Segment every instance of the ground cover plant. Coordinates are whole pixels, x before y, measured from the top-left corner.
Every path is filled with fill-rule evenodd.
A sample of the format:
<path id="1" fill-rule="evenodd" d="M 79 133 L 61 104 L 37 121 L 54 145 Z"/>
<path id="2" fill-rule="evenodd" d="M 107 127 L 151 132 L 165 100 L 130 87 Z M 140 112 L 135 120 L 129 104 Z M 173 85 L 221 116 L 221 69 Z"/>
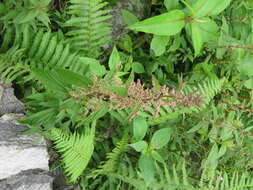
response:
<path id="1" fill-rule="evenodd" d="M 253 189 L 253 132 L 253 2 L 248 0 L 154 0 L 149 2 L 151 9 L 145 18 L 140 20 L 133 11 L 122 9 L 122 20 L 125 24 L 125 31 L 119 39 L 114 39 L 112 33 L 112 25 L 110 21 L 113 17 L 112 8 L 120 1 L 84 0 L 1 0 L 0 5 L 0 72 L 6 83 L 13 83 L 17 89 L 17 95 L 26 105 L 26 117 L 19 122 L 28 125 L 29 129 L 26 133 L 39 133 L 53 144 L 53 149 L 59 156 L 51 169 L 62 168 L 68 183 L 78 190 L 155 190 L 240 190 Z"/>

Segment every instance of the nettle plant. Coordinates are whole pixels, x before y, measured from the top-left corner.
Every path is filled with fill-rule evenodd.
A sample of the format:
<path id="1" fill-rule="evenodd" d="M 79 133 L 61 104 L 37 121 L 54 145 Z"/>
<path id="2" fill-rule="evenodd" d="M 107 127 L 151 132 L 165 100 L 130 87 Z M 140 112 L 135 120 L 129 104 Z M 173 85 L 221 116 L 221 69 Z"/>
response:
<path id="1" fill-rule="evenodd" d="M 1 31 L 0 68 L 1 76 L 8 82 L 15 82 L 22 88 L 27 109 L 26 118 L 20 122 L 29 126 L 27 133 L 37 132 L 53 142 L 55 151 L 60 155 L 58 166 L 64 169 L 68 181 L 80 189 L 176 189 L 222 190 L 229 189 L 249 189 L 253 187 L 251 175 L 252 165 L 252 72 L 252 46 L 253 42 L 252 7 L 251 1 L 212 0 L 165 0 L 153 8 L 159 15 L 140 21 L 130 12 L 122 10 L 123 20 L 131 31 L 116 43 L 119 48 L 114 47 L 108 59 L 108 63 L 100 60 L 104 53 L 100 48 L 111 43 L 111 25 L 107 21 L 113 16 L 103 0 L 72 0 L 59 2 L 55 1 L 24 0 L 19 2 L 7 0 L 0 3 L 0 25 Z M 182 61 L 186 66 L 178 65 Z M 179 79 L 179 73 L 185 82 Z M 143 35 L 135 31 L 147 33 Z M 133 37 L 137 44 L 133 44 Z"/>

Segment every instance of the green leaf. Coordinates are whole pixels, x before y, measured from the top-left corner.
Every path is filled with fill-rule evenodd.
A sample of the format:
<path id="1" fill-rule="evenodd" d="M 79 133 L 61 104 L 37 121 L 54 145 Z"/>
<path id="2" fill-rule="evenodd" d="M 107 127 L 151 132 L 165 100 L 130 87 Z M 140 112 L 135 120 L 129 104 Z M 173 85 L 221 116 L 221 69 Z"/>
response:
<path id="1" fill-rule="evenodd" d="M 144 73 L 145 71 L 145 70 L 142 64 L 138 62 L 134 62 L 132 66 L 133 71 L 136 73 Z"/>
<path id="2" fill-rule="evenodd" d="M 139 160 L 139 162 L 138 162 L 142 177 L 143 177 L 145 182 L 146 182 L 146 183 L 148 187 L 150 183 L 151 184 L 154 179 L 155 173 L 155 162 L 150 153 L 144 153 L 146 154 L 142 154 Z"/>
<path id="3" fill-rule="evenodd" d="M 57 152 L 61 153 L 61 161 L 65 171 L 66 175 L 69 176 L 70 180 L 72 183 L 76 182 L 79 177 L 83 172 L 87 166 L 92 156 L 94 149 L 94 144 L 95 126 L 95 122 L 94 120 L 91 127 L 87 126 L 86 126 L 84 135 L 83 133 L 80 134 L 76 132 L 74 134 L 65 132 L 60 129 L 56 128 L 53 128 L 51 132 L 51 138 L 55 145 L 55 150 L 56 148 Z"/>
<path id="4" fill-rule="evenodd" d="M 144 118 L 139 116 L 140 117 L 135 117 L 133 120 L 133 134 L 135 139 L 137 140 L 141 140 L 145 137 L 148 127 L 148 125 L 145 119 Z"/>
<path id="5" fill-rule="evenodd" d="M 138 152 L 144 151 L 144 153 L 147 149 L 148 145 L 146 141 L 139 141 L 135 143 L 128 145 L 130 146 L 136 150 Z"/>
<path id="6" fill-rule="evenodd" d="M 217 3 L 215 7 L 208 15 L 217 15 L 223 11 L 230 5 L 231 1 L 232 0 L 221 0 L 223 1 L 219 0 L 215 0 L 217 1 Z"/>
<path id="7" fill-rule="evenodd" d="M 252 63 L 253 59 L 251 58 L 246 58 L 244 59 L 243 59 L 238 67 L 238 70 L 244 75 L 249 76 L 253 76 L 253 65 Z"/>
<path id="8" fill-rule="evenodd" d="M 83 62 L 85 62 L 88 66 L 89 64 L 90 71 L 95 74 L 95 75 L 99 77 L 104 75 L 106 72 L 105 66 L 101 65 L 99 61 L 95 59 L 87 57 L 83 57 L 81 58 Z"/>
<path id="9" fill-rule="evenodd" d="M 118 51 L 116 47 L 114 47 L 109 59 L 109 67 L 111 71 L 115 71 L 118 67 L 119 66 L 121 61 L 120 62 L 120 57 Z"/>
<path id="10" fill-rule="evenodd" d="M 42 83 L 49 89 L 63 95 L 64 94 L 68 94 L 68 92 L 66 88 L 66 85 L 62 83 L 62 80 L 57 76 L 55 72 L 47 70 L 37 69 L 33 69 L 32 71 L 32 75 L 33 73 L 35 77 L 36 78 Z"/>
<path id="11" fill-rule="evenodd" d="M 69 70 L 61 69 L 57 69 L 55 70 L 57 74 L 61 77 L 62 81 L 63 82 L 67 84 L 76 86 L 81 87 L 88 89 L 89 85 L 93 84 L 92 83 L 92 80 L 87 77 L 80 75 Z"/>
<path id="12" fill-rule="evenodd" d="M 151 140 L 151 147 L 154 149 L 159 149 L 166 145 L 169 142 L 170 138 L 171 135 L 173 130 L 171 129 L 173 128 L 165 128 L 161 129 L 155 132 Z"/>
<path id="13" fill-rule="evenodd" d="M 164 0 L 164 4 L 167 10 L 170 11 L 174 9 L 178 8 L 179 4 L 179 0 Z"/>
<path id="14" fill-rule="evenodd" d="M 204 167 L 212 169 L 216 168 L 219 156 L 219 152 L 217 144 L 213 144 L 213 145 L 209 153 L 206 161 L 204 165 Z M 212 172 L 210 169 L 210 173 Z"/>
<path id="15" fill-rule="evenodd" d="M 201 31 L 200 30 L 197 24 L 196 23 L 192 23 L 191 25 L 192 33 L 192 41 L 195 53 L 195 57 L 199 55 L 202 47 L 203 42 L 202 41 Z"/>
<path id="16" fill-rule="evenodd" d="M 45 26 L 49 27 L 49 24 L 47 23 L 50 23 L 50 18 L 49 20 L 48 14 L 44 13 L 45 12 L 41 12 L 36 16 L 36 20 L 37 19 L 42 22 Z"/>
<path id="17" fill-rule="evenodd" d="M 139 21 L 137 17 L 132 13 L 127 10 L 123 9 L 121 9 L 122 18 L 123 22 L 127 25 L 131 25 Z"/>
<path id="18" fill-rule="evenodd" d="M 165 163 L 163 158 L 162 157 L 157 151 L 153 150 L 151 153 L 153 158 L 158 161 L 162 163 Z"/>
<path id="19" fill-rule="evenodd" d="M 130 53 L 132 53 L 133 49 L 132 47 L 133 45 L 132 40 L 130 36 L 126 34 L 126 35 L 123 36 L 121 41 L 120 41 L 118 45 L 119 45 L 121 49 L 125 50 Z"/>
<path id="20" fill-rule="evenodd" d="M 201 122 L 200 122 L 197 124 L 189 130 L 188 129 L 187 133 L 193 133 L 197 131 L 202 127 Z"/>
<path id="21" fill-rule="evenodd" d="M 108 112 L 109 108 L 109 104 L 106 102 L 104 102 L 99 109 L 92 112 L 92 114 L 91 114 L 86 118 L 83 120 L 82 119 L 82 124 L 87 125 L 93 121 L 95 121 L 102 117 Z"/>
<path id="22" fill-rule="evenodd" d="M 217 42 L 219 35 L 219 29 L 218 25 L 214 21 L 209 18 L 204 18 L 206 19 L 201 19 L 201 22 L 197 22 L 196 25 L 198 25 L 202 38 L 203 43 L 212 41 Z"/>
<path id="23" fill-rule="evenodd" d="M 135 24 L 130 26 L 129 29 L 137 31 L 149 33 L 157 35 L 174 35 L 180 32 L 185 25 L 184 19 L 185 15 L 183 11 L 179 10 L 175 10 L 168 13 L 161 14 L 161 15 L 146 19 L 146 20 L 136 23 Z"/>
<path id="24" fill-rule="evenodd" d="M 160 56 L 165 52 L 166 48 L 167 45 L 170 40 L 170 37 L 168 36 L 162 36 L 154 35 L 152 40 L 151 43 L 151 48 L 154 52 L 156 56 Z"/>
<path id="25" fill-rule="evenodd" d="M 231 0 L 198 0 L 196 4 L 193 7 L 196 13 L 194 16 L 194 18 L 198 18 L 206 16 L 216 15 L 223 11 L 226 7 L 230 5 Z"/>
<path id="26" fill-rule="evenodd" d="M 21 11 L 14 20 L 14 23 L 20 24 L 28 22 L 34 20 L 35 17 L 37 16 L 38 12 L 33 10 L 27 11 L 26 9 L 25 11 Z"/>
<path id="27" fill-rule="evenodd" d="M 253 89 L 253 78 L 250 79 L 249 78 L 246 82 L 245 80 L 244 86 L 249 89 Z"/>

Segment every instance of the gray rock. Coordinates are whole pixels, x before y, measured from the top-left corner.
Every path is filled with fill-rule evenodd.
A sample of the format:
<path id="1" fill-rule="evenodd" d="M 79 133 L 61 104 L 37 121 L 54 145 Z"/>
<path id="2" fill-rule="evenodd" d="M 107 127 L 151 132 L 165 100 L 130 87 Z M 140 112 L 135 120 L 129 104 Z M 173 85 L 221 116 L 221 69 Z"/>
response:
<path id="1" fill-rule="evenodd" d="M 70 186 L 66 181 L 66 178 L 62 169 L 58 169 L 54 171 L 53 172 L 54 177 L 53 188 L 55 190 L 74 190 L 74 188 L 71 184 Z"/>
<path id="2" fill-rule="evenodd" d="M 48 166 L 48 162 L 49 158 L 45 141 L 41 140 L 38 144 L 38 135 L 24 135 L 21 133 L 27 129 L 27 128 L 23 126 L 19 125 L 12 120 L 16 119 L 12 117 L 15 115 L 6 115 L 0 118 L 0 179 L 4 179 L 17 174 L 23 171 L 28 170 L 35 169 L 39 169 L 47 171 L 49 170 Z"/>
<path id="3" fill-rule="evenodd" d="M 22 172 L 17 175 L 12 176 L 6 179 L 4 179 L 0 180 L 0 190 L 52 190 L 52 184 L 53 178 L 46 172 L 45 171 L 36 169 L 37 170 L 30 170 Z"/>
<path id="4" fill-rule="evenodd" d="M 10 86 L 12 85 L 7 85 L 3 83 L 3 80 L 0 80 L 0 116 L 9 113 L 22 113 L 24 110 L 24 105 L 16 98 L 14 94 L 14 89 Z"/>
<path id="5" fill-rule="evenodd" d="M 118 0 L 116 5 L 112 7 L 111 6 L 113 17 L 111 21 L 113 28 L 113 40 L 118 40 L 123 34 L 127 32 L 125 29 L 124 31 L 125 25 L 122 21 L 121 9 L 124 9 L 129 11 L 139 18 L 140 19 L 142 19 L 149 14 L 151 7 L 151 0 Z"/>

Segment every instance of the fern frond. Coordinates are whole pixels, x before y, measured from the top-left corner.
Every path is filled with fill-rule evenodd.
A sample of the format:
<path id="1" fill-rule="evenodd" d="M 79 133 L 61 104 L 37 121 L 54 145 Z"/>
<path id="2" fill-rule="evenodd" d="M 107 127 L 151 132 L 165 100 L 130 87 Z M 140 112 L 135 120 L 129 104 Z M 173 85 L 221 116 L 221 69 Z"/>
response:
<path id="1" fill-rule="evenodd" d="M 165 163 L 162 168 L 156 163 L 157 174 L 156 178 L 148 187 L 142 178 L 138 175 L 138 171 L 135 170 L 132 165 L 125 161 L 122 161 L 117 172 L 109 172 L 105 174 L 110 178 L 114 178 L 119 180 L 114 183 L 121 184 L 121 189 L 146 190 L 151 190 L 155 189 L 160 190 L 249 190 L 253 188 L 253 178 L 246 172 L 240 174 L 236 172 L 231 176 L 226 173 L 214 176 L 208 179 L 197 181 L 197 182 L 188 176 L 186 167 L 184 163 L 179 167 L 179 171 L 175 165 L 170 169 Z M 202 176 L 204 176 L 204 172 L 202 172 Z"/>
<path id="2" fill-rule="evenodd" d="M 23 51 L 17 48 L 18 47 L 14 47 L 10 49 L 5 53 L 4 54 L 0 54 L 0 69 L 1 77 L 4 78 L 6 83 L 10 83 L 18 77 L 30 72 L 30 67 L 26 64 L 24 64 L 24 62 L 22 59 Z"/>
<path id="3" fill-rule="evenodd" d="M 241 176 L 238 172 L 234 172 L 231 177 L 230 175 L 229 177 L 227 173 L 225 173 L 215 176 L 211 179 L 204 180 L 206 181 L 206 183 L 202 182 L 204 181 L 203 177 L 204 175 L 204 171 L 202 174 L 202 177 L 200 181 L 198 190 L 248 190 L 253 188 L 253 178 L 246 172 L 242 173 Z"/>
<path id="4" fill-rule="evenodd" d="M 70 44 L 65 44 L 64 40 L 60 40 L 56 33 L 52 33 L 51 31 L 44 32 L 44 29 L 39 29 L 35 34 L 33 30 L 27 26 L 21 33 L 9 31 L 10 34 L 6 35 L 4 39 L 4 43 L 1 48 L 3 50 L 12 46 L 10 49 L 0 56 L 0 60 L 2 63 L 0 67 L 0 71 L 4 76 L 10 82 L 14 80 L 19 76 L 23 76 L 25 72 L 29 75 L 30 71 L 34 68 L 45 68 L 45 67 L 50 69 L 55 68 L 66 68 L 83 75 L 86 71 L 88 66 L 84 59 L 75 52 L 70 51 Z"/>
<path id="5" fill-rule="evenodd" d="M 93 123 L 90 130 L 90 128 L 86 128 L 85 134 L 78 134 L 77 132 L 73 134 L 63 132 L 62 130 L 56 128 L 52 129 L 51 135 L 51 139 L 54 141 L 56 150 L 62 154 L 61 156 L 61 160 L 64 166 L 65 171 L 66 175 L 70 177 L 70 182 L 74 182 L 77 180 L 84 170 L 89 162 L 93 153 L 94 147 L 93 142 L 95 131 L 95 122 L 93 122 Z"/>
<path id="6" fill-rule="evenodd" d="M 98 169 L 93 172 L 92 176 L 95 177 L 98 175 L 102 174 L 106 174 L 106 173 L 115 171 L 120 161 L 120 158 L 122 154 L 128 150 L 128 138 L 124 137 L 117 143 L 117 144 L 115 148 L 111 152 L 107 154 L 107 158 L 108 160 L 100 165 Z"/>
<path id="7" fill-rule="evenodd" d="M 68 14 L 73 16 L 66 22 L 65 26 L 70 28 L 69 32 L 65 34 L 71 38 L 69 38 L 72 43 L 75 50 L 80 50 L 85 53 L 85 56 L 92 57 L 97 57 L 99 54 L 99 48 L 104 45 L 110 40 L 111 25 L 105 21 L 111 18 L 110 11 L 108 10 L 103 10 L 107 3 L 100 0 L 70 0 L 71 5 L 69 8 Z"/>
<path id="8" fill-rule="evenodd" d="M 13 43 L 13 38 L 15 34 L 15 28 L 13 27 L 9 27 L 6 29 L 7 30 L 3 32 L 4 36 L 2 44 L 0 50 L 0 52 L 4 52 L 8 50 L 8 49 L 11 45 L 12 41 Z"/>

